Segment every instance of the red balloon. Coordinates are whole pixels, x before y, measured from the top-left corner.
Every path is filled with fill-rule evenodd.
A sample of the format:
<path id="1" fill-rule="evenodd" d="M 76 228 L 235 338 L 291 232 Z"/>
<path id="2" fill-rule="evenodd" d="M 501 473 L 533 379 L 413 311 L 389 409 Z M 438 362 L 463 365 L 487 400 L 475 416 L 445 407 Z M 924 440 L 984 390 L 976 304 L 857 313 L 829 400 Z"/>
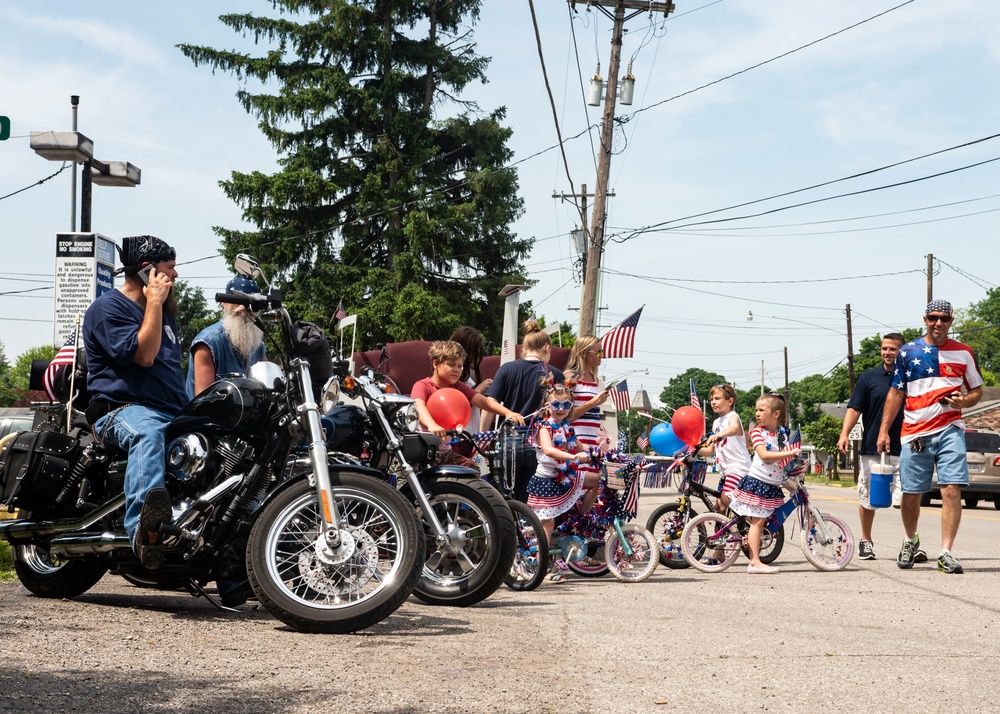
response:
<path id="1" fill-rule="evenodd" d="M 426 405 L 431 416 L 438 425 L 449 430 L 466 426 L 471 416 L 471 406 L 469 400 L 455 388 L 440 388 L 427 399 Z"/>
<path id="2" fill-rule="evenodd" d="M 705 430 L 705 421 L 703 413 L 698 409 L 692 406 L 686 406 L 675 410 L 671 423 L 674 434 L 689 446 L 695 446 L 700 442 Z"/>

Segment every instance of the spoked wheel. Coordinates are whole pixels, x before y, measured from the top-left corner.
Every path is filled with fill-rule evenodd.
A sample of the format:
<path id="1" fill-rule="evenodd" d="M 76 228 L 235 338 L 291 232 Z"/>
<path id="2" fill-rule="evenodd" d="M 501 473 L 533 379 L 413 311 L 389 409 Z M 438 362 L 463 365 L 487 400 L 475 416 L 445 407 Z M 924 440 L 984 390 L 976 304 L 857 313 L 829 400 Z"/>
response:
<path id="1" fill-rule="evenodd" d="M 606 544 L 599 541 L 590 541 L 588 544 L 588 554 L 584 559 L 575 562 L 567 561 L 567 565 L 571 571 L 580 576 L 593 578 L 606 576 L 610 571 L 606 561 Z"/>
<path id="2" fill-rule="evenodd" d="M 784 541 L 784 529 L 783 524 L 778 526 L 778 530 L 772 530 L 773 525 L 770 521 L 766 521 L 761 533 L 761 544 L 759 556 L 762 563 L 769 564 L 773 562 L 779 555 L 783 549 Z M 749 524 L 742 520 L 739 525 L 739 529 L 741 536 L 746 536 L 749 529 Z M 742 546 L 742 552 L 748 559 L 751 557 L 749 547 L 747 546 Z"/>
<path id="3" fill-rule="evenodd" d="M 424 485 L 430 496 L 430 503 L 446 532 L 447 542 L 438 542 L 435 549 L 429 552 L 414 594 L 424 602 L 434 605 L 468 606 L 479 602 L 490 596 L 509 576 L 517 548 L 517 536 L 513 515 L 505 500 L 495 488 L 480 478 L 469 479 L 442 477 Z M 435 538 L 428 525 L 424 523 L 430 541 Z"/>
<path id="4" fill-rule="evenodd" d="M 806 526 L 801 532 L 801 546 L 806 559 L 817 569 L 825 571 L 839 571 L 846 567 L 854 554 L 854 541 L 852 532 L 846 524 L 837 517 L 822 514 L 823 527 L 821 527 L 814 514 L 810 512 Z M 824 529 L 826 534 L 824 539 Z"/>
<path id="5" fill-rule="evenodd" d="M 693 509 L 689 509 L 687 514 L 681 512 L 679 503 L 671 503 L 658 507 L 650 516 L 647 521 L 646 527 L 653 535 L 658 547 L 660 564 L 673 569 L 689 568 L 689 564 L 684 557 L 681 547 L 681 537 L 687 522 L 698 515 Z"/>
<path id="6" fill-rule="evenodd" d="M 322 519 L 315 490 L 305 479 L 292 484 L 266 506 L 251 530 L 247 558 L 248 578 L 263 608 L 283 622 L 303 632 L 346 633 L 363 629 L 385 619 L 407 599 L 419 576 L 424 554 L 424 535 L 417 525 L 411 507 L 401 495 L 381 482 L 360 474 L 342 473 L 331 474 L 333 495 L 341 520 L 341 549 L 330 549 L 321 530 Z"/>
<path id="7" fill-rule="evenodd" d="M 605 559 L 611 573 L 616 579 L 626 582 L 640 582 L 649 578 L 656 569 L 659 561 L 657 544 L 650 530 L 636 524 L 627 524 L 620 527 L 626 542 L 620 539 L 614 527 L 609 528 L 605 544 Z"/>
<path id="8" fill-rule="evenodd" d="M 52 557 L 47 548 L 36 545 L 15 545 L 12 549 L 15 572 L 25 588 L 35 595 L 48 598 L 74 598 L 86 592 L 98 582 L 107 571 L 107 566 L 96 558 L 92 556 L 62 560 Z"/>
<path id="9" fill-rule="evenodd" d="M 538 587 L 545 577 L 548 560 L 548 546 L 542 524 L 533 510 L 520 501 L 508 500 L 507 503 L 513 513 L 517 534 L 517 549 L 513 564 L 504 582 L 510 590 L 529 591 Z"/>
<path id="10" fill-rule="evenodd" d="M 740 554 L 742 539 L 735 525 L 727 526 L 731 520 L 719 513 L 705 513 L 691 520 L 683 533 L 681 540 L 682 550 L 685 557 L 692 566 L 701 571 L 711 573 L 723 571 L 733 563 Z"/>

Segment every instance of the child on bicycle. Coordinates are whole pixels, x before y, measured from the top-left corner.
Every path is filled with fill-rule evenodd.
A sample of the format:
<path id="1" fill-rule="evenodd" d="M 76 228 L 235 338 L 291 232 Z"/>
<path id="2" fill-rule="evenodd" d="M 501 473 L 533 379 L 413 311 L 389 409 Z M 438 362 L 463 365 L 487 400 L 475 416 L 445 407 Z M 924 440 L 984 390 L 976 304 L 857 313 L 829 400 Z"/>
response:
<path id="1" fill-rule="evenodd" d="M 583 493 L 586 488 L 596 488 L 599 483 L 599 475 L 588 471 L 585 476 L 577 470 L 576 465 L 589 460 L 590 456 L 586 450 L 579 450 L 575 433 L 567 418 L 575 400 L 571 387 L 557 383 L 546 391 L 533 440 L 538 464 L 536 472 L 529 482 L 527 505 L 535 511 L 541 521 L 547 539 L 551 538 L 556 517 L 570 510 Z"/>
<path id="2" fill-rule="evenodd" d="M 748 574 L 770 574 L 778 572 L 778 568 L 764 564 L 760 559 L 761 538 L 764 524 L 773 511 L 784 503 L 784 497 L 781 486 L 785 478 L 783 467 L 801 452 L 800 448 L 784 449 L 784 437 L 779 433 L 787 410 L 783 395 L 771 393 L 760 397 L 756 402 L 755 415 L 757 425 L 749 433 L 754 454 L 748 475 L 742 478 L 736 488 L 730 492 L 731 508 L 737 514 L 748 518 L 750 526 L 746 542 L 751 554 Z"/>
<path id="3" fill-rule="evenodd" d="M 711 434 L 706 441 L 706 446 L 699 450 L 698 456 L 715 456 L 721 474 L 719 486 L 720 497 L 716 505 L 716 510 L 721 513 L 725 513 L 730 505 L 729 493 L 736 488 L 742 478 L 748 474 L 751 464 L 741 419 L 734 409 L 736 394 L 735 388 L 728 384 L 720 384 L 712 387 L 709 393 L 709 402 L 714 413 L 718 415 L 713 424 Z"/>

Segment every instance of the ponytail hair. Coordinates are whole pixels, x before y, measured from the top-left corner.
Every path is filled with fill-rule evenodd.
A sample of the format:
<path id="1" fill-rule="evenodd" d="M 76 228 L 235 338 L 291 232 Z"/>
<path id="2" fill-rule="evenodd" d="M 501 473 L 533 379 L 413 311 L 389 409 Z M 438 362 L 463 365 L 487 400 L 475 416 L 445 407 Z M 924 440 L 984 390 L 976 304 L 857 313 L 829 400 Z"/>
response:
<path id="1" fill-rule="evenodd" d="M 547 346 L 551 346 L 551 336 L 544 332 L 535 319 L 529 319 L 523 323 L 524 338 L 522 344 L 525 351 L 535 352 L 543 349 Z"/>

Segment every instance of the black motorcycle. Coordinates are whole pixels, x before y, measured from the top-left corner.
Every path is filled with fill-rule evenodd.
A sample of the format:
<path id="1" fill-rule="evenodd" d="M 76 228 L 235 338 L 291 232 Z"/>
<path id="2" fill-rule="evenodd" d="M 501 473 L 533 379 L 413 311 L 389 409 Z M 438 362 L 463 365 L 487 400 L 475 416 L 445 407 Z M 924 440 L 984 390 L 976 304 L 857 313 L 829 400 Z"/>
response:
<path id="1" fill-rule="evenodd" d="M 173 521 L 163 529 L 166 562 L 156 571 L 145 570 L 134 555 L 123 526 L 125 454 L 99 442 L 86 426 L 21 433 L 0 452 L 0 502 L 21 509 L 17 520 L 0 522 L 0 537 L 12 543 L 15 570 L 24 587 L 38 596 L 73 599 L 89 589 L 109 570 L 137 584 L 168 589 L 182 587 L 215 601 L 204 589 L 210 580 L 249 581 L 253 593 L 270 614 L 299 631 L 337 633 L 356 631 L 377 623 L 396 610 L 413 590 L 425 559 L 425 538 L 409 504 L 374 471 L 361 465 L 329 463 L 319 404 L 335 405 L 340 390 L 326 338 L 316 325 L 293 322 L 274 289 L 268 295 L 218 294 L 217 301 L 245 305 L 268 336 L 270 361 L 254 365 L 248 375 L 222 378 L 197 396 L 167 428 L 166 485 L 173 499 Z M 258 265 L 248 256 L 239 256 L 235 267 L 244 277 L 261 278 Z M 307 455 L 294 460 L 294 449 L 303 443 Z M 329 376 L 323 388 L 315 388 L 312 380 Z"/>
<path id="2" fill-rule="evenodd" d="M 453 465 L 434 465 L 441 440 L 432 434 L 417 431 L 418 419 L 414 399 L 384 390 L 386 382 L 377 371 L 365 368 L 359 377 L 342 375 L 342 391 L 353 403 L 341 404 L 325 413 L 332 427 L 328 444 L 331 463 L 341 466 L 360 464 L 375 470 L 411 502 L 425 530 L 428 541 L 428 554 L 413 594 L 426 603 L 436 605 L 468 606 L 484 600 L 501 586 L 510 570 L 517 551 L 517 536 L 513 514 L 501 494 L 472 469 Z"/>

